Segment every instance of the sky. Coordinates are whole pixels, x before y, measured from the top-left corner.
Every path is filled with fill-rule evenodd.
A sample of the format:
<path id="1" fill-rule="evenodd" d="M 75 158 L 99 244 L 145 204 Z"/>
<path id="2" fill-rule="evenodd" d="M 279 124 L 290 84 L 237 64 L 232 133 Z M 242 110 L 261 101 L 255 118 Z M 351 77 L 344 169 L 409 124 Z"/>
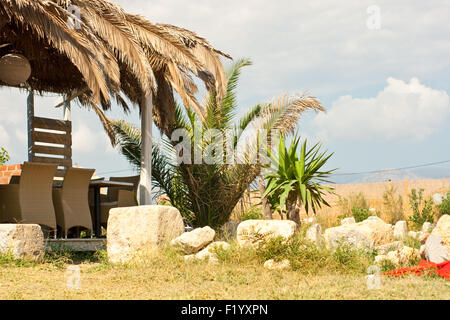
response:
<path id="1" fill-rule="evenodd" d="M 243 72 L 238 90 L 240 115 L 257 103 L 267 101 L 283 94 L 308 93 L 321 101 L 328 112 L 306 114 L 299 123 L 299 132 L 312 142 L 321 141 L 326 149 L 334 153 L 329 165 L 342 174 L 412 166 L 450 160 L 450 47 L 448 39 L 450 32 L 450 2 L 443 0 L 418 1 L 406 0 L 389 1 L 381 0 L 312 1 L 266 0 L 227 1 L 201 0 L 182 1 L 178 0 L 116 0 L 129 12 L 142 15 L 151 21 L 176 25 L 192 30 L 206 38 L 217 48 L 237 58 L 249 57 L 254 63 Z M 97 169 L 97 173 L 107 175 L 126 175 L 132 173 L 130 165 L 111 147 L 100 123 L 93 112 L 74 106 L 72 112 L 73 129 L 73 159 L 76 164 Z M 26 161 L 26 93 L 13 89 L 0 89 L 0 145 L 9 150 L 12 164 Z M 42 116 L 62 118 L 62 110 L 53 108 L 62 98 L 49 93 L 47 98 L 37 98 L 36 114 Z M 450 177 L 450 163 L 420 169 L 420 176 Z M 114 105 L 108 116 L 115 119 L 122 118 L 139 125 L 137 112 L 127 115 Z M 338 183 L 344 177 L 336 177 Z"/>

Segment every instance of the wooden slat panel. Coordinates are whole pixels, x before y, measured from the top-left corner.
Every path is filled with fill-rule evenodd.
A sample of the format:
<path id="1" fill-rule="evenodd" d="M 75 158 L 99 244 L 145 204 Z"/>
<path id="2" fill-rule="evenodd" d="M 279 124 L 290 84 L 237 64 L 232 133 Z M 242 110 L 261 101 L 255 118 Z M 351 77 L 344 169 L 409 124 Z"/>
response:
<path id="1" fill-rule="evenodd" d="M 71 146 L 72 144 L 71 134 L 57 134 L 53 133 L 41 132 L 34 131 L 32 134 L 32 138 L 34 142 L 51 143 L 56 144 L 60 144 L 68 146 Z"/>
<path id="2" fill-rule="evenodd" d="M 34 145 L 32 148 L 33 155 L 38 153 L 41 154 L 46 154 L 63 156 L 71 158 L 70 157 L 72 156 L 72 152 L 71 148 L 67 148 L 55 147 L 48 146 Z"/>
<path id="3" fill-rule="evenodd" d="M 38 117 L 34 117 L 32 123 L 33 128 L 45 129 L 52 130 L 64 131 L 68 133 L 72 132 L 72 126 L 70 121 L 57 120 L 53 119 L 42 118 Z"/>
<path id="4" fill-rule="evenodd" d="M 67 170 L 57 170 L 55 176 L 56 177 L 65 177 L 66 171 Z"/>
<path id="5" fill-rule="evenodd" d="M 72 160 L 68 159 L 49 158 L 45 157 L 39 157 L 33 156 L 33 158 L 32 162 L 44 163 L 51 164 L 57 164 L 60 166 L 71 167 L 72 165 Z"/>

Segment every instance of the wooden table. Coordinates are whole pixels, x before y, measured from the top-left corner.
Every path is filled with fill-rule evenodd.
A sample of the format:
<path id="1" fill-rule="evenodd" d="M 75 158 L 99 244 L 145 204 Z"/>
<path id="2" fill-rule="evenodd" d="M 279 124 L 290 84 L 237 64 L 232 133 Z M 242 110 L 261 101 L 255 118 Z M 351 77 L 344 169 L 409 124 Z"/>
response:
<path id="1" fill-rule="evenodd" d="M 100 193 L 100 189 L 103 188 L 111 188 L 111 187 L 127 189 L 135 187 L 133 183 L 119 182 L 114 181 L 98 180 L 91 180 L 89 187 L 94 190 L 94 232 L 96 237 L 99 238 L 101 237 L 101 214 Z"/>

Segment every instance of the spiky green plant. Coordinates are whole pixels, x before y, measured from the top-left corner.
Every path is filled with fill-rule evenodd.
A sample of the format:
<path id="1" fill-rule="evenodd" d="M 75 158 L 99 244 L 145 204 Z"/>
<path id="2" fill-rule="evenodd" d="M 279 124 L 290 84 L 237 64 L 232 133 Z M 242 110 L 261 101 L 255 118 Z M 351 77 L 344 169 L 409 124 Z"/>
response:
<path id="1" fill-rule="evenodd" d="M 153 185 L 159 194 L 166 194 L 171 202 L 194 227 L 210 226 L 216 229 L 228 221 L 233 210 L 245 191 L 261 172 L 262 163 L 253 163 L 251 155 L 258 148 L 259 130 L 264 130 L 269 135 L 276 130 L 285 135 L 292 134 L 302 113 L 308 110 L 323 111 L 323 107 L 315 98 L 303 95 L 283 96 L 268 103 L 258 104 L 250 109 L 241 119 L 235 120 L 238 109 L 236 93 L 237 85 L 242 68 L 251 64 L 249 59 L 241 59 L 232 66 L 227 75 L 227 92 L 221 99 L 212 90 L 205 101 L 206 115 L 204 121 L 187 106 L 175 105 L 175 119 L 162 144 L 155 144 L 153 151 L 152 171 Z M 190 139 L 192 157 L 196 147 L 204 154 L 212 147 L 217 146 L 217 140 L 204 138 L 199 144 L 195 138 L 195 131 L 199 129 L 197 123 L 201 123 L 200 133 L 202 137 L 209 129 L 216 129 L 224 134 L 223 146 L 230 144 L 235 148 L 243 150 L 239 163 L 230 164 L 225 151 L 221 160 L 213 163 L 190 164 L 184 163 L 178 165 L 173 161 L 177 142 L 171 142 L 169 138 L 175 129 L 184 129 Z M 140 131 L 132 126 L 122 121 L 113 121 L 112 125 L 116 133 L 121 152 L 128 160 L 138 168 L 140 163 Z M 250 130 L 256 130 L 257 134 L 244 136 Z M 268 137 L 268 144 L 272 143 Z"/>
<path id="2" fill-rule="evenodd" d="M 331 181 L 327 180 L 334 170 L 323 170 L 323 168 L 333 154 L 327 155 L 327 152 L 321 152 L 321 145 L 317 144 L 308 150 L 306 139 L 301 146 L 300 154 L 296 153 L 300 143 L 300 137 L 295 136 L 289 148 L 286 147 L 285 138 L 280 136 L 278 148 L 278 154 L 269 151 L 271 159 L 271 165 L 269 172 L 266 176 L 268 186 L 264 195 L 269 197 L 274 196 L 279 197 L 279 207 L 286 207 L 289 219 L 294 221 L 300 226 L 301 222 L 299 212 L 299 207 L 303 204 L 307 213 L 312 209 L 314 213 L 324 204 L 330 206 L 322 196 L 328 192 L 333 192 L 332 188 L 323 185 L 320 183 L 331 183 Z"/>

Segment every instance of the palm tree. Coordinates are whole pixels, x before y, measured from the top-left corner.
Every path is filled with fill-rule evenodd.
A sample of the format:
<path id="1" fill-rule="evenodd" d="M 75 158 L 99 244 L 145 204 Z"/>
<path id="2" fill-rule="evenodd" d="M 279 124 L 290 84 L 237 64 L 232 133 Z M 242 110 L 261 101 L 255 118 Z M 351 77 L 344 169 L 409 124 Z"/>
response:
<path id="1" fill-rule="evenodd" d="M 168 196 L 171 202 L 194 227 L 206 226 L 219 227 L 227 221 L 236 205 L 252 182 L 257 178 L 261 171 L 262 164 L 253 162 L 251 156 L 258 145 L 259 134 L 250 135 L 246 133 L 264 130 L 269 134 L 278 131 L 287 136 L 293 132 L 301 115 L 308 110 L 324 110 L 317 100 L 306 95 L 283 96 L 270 102 L 256 105 L 237 121 L 235 115 L 238 108 L 236 93 L 237 84 L 242 68 L 251 64 L 249 59 L 241 59 L 232 66 L 227 75 L 227 91 L 221 100 L 213 89 L 209 94 L 204 107 L 205 113 L 204 119 L 188 108 L 184 111 L 180 105 L 175 105 L 175 121 L 168 129 L 165 140 L 153 149 L 152 176 L 155 189 Z M 223 145 L 231 144 L 234 149 L 244 150 L 239 158 L 240 162 L 232 164 L 221 161 L 210 163 L 191 164 L 187 163 L 176 164 L 173 159 L 177 144 L 170 141 L 171 133 L 176 129 L 184 129 L 188 136 L 192 157 L 196 147 L 203 153 L 217 146 L 217 142 L 205 138 L 199 145 L 195 139 L 198 122 L 202 125 L 201 134 L 205 134 L 210 128 L 225 133 L 233 133 L 224 136 Z M 139 169 L 140 149 L 140 134 L 139 130 L 123 121 L 113 121 L 113 126 L 121 152 L 135 167 Z M 227 157 L 227 152 L 223 152 L 222 160 Z M 271 141 L 269 137 L 268 142 L 270 147 Z"/>
<path id="2" fill-rule="evenodd" d="M 327 155 L 326 152 L 321 152 L 321 144 L 314 145 L 311 149 L 307 150 L 307 141 L 305 140 L 301 147 L 300 155 L 296 154 L 300 141 L 300 137 L 295 137 L 288 150 L 283 136 L 281 136 L 279 141 L 278 151 L 277 155 L 270 151 L 271 160 L 271 166 L 268 173 L 265 177 L 268 181 L 266 190 L 262 197 L 275 197 L 278 202 L 280 208 L 286 207 L 289 219 L 295 221 L 299 227 L 301 223 L 300 216 L 300 206 L 303 204 L 307 213 L 312 209 L 315 214 L 317 208 L 323 204 L 329 206 L 323 196 L 326 192 L 333 192 L 333 189 L 320 184 L 321 183 L 331 183 L 327 178 L 336 170 L 329 170 L 323 171 L 322 169 L 333 154 Z"/>

